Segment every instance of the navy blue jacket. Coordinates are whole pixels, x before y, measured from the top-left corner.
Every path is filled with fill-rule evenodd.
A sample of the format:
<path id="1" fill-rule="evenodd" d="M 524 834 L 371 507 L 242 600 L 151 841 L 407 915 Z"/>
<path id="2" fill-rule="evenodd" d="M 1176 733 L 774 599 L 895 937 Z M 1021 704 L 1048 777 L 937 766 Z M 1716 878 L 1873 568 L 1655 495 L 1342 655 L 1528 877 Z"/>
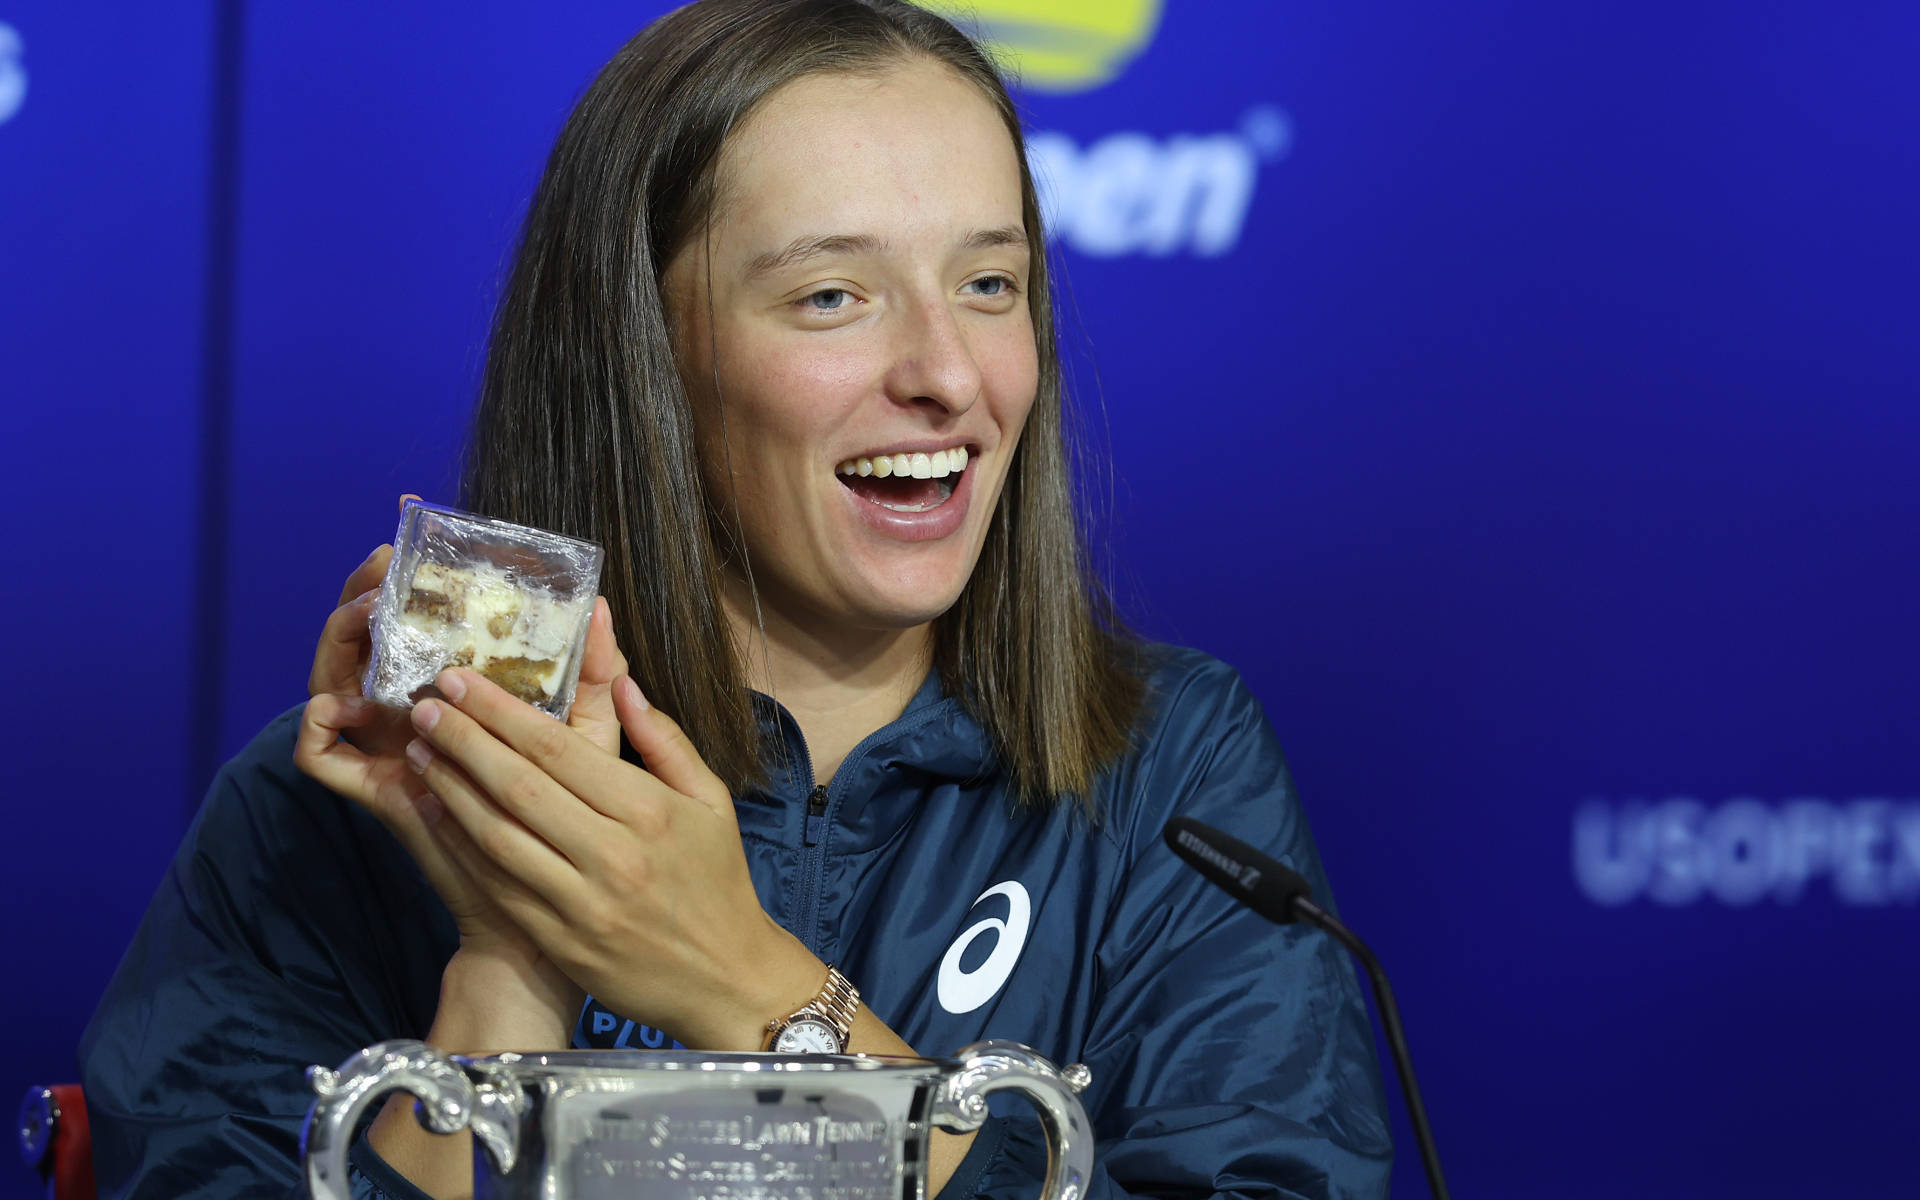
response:
<path id="1" fill-rule="evenodd" d="M 1075 808 L 1019 809 L 983 730 L 932 676 L 901 717 L 859 744 L 836 772 L 820 812 L 800 731 L 777 704 L 760 704 L 775 767 L 770 788 L 736 801 L 750 871 L 766 911 L 854 981 L 875 1013 L 920 1053 L 940 1055 L 991 1036 L 1021 1041 L 1058 1063 L 1085 1062 L 1094 1080 L 1083 1096 L 1099 1142 L 1091 1198 L 1135 1194 L 1352 1198 L 1386 1196 L 1390 1151 L 1378 1067 L 1356 977 L 1340 948 L 1310 929 L 1267 925 L 1202 880 L 1162 846 L 1159 831 L 1173 815 L 1191 815 L 1266 849 L 1329 895 L 1319 859 L 1261 708 L 1230 669 L 1193 651 L 1159 651 L 1136 748 L 1102 778 L 1093 822 Z M 278 719 L 219 775 L 83 1039 L 82 1062 L 102 1196 L 261 1195 L 296 1189 L 299 1127 L 311 1099 L 301 1072 L 387 1038 L 424 1036 L 434 1017 L 440 972 L 457 945 L 452 920 L 405 853 L 378 823 L 292 768 L 298 709 Z M 1039 1125 L 1015 1101 L 996 1109 L 943 1196 L 1035 1196 L 1046 1165 Z M 673 1040 L 588 1000 L 574 1038 L 579 1046 L 662 1046 Z M 361 1141 L 355 1152 L 357 1195 L 416 1197 Z"/>

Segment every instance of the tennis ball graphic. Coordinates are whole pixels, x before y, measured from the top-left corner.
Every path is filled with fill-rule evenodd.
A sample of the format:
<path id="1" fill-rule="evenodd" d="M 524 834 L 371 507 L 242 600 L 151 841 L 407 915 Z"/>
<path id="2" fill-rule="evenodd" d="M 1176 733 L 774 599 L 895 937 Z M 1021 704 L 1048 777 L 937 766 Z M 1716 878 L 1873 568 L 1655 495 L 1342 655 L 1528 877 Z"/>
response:
<path id="1" fill-rule="evenodd" d="M 1111 81 L 1150 43 L 1159 24 L 1162 0 L 922 0 L 923 5 L 947 17 L 987 44 L 1018 84 L 1034 91 L 1065 92 L 1088 90 Z"/>

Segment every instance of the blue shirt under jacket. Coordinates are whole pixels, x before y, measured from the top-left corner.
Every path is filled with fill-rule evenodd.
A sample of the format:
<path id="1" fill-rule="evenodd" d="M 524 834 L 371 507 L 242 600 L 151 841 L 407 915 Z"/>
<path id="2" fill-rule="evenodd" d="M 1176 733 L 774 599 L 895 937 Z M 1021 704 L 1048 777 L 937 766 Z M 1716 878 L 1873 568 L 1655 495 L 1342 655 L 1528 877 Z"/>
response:
<path id="1" fill-rule="evenodd" d="M 760 704 L 774 766 L 771 787 L 736 801 L 750 871 L 766 911 L 854 981 L 874 1012 L 920 1053 L 941 1055 L 990 1037 L 1017 1040 L 1059 1063 L 1085 1062 L 1093 1079 L 1083 1098 L 1099 1142 L 1089 1196 L 1385 1197 L 1391 1155 L 1378 1064 L 1355 973 L 1337 945 L 1309 928 L 1271 926 L 1198 877 L 1163 846 L 1159 832 L 1171 817 L 1189 814 L 1265 849 L 1306 876 L 1325 903 L 1327 880 L 1260 705 L 1229 668 L 1197 652 L 1155 649 L 1147 710 L 1131 752 L 1101 779 L 1094 823 L 1071 805 L 1040 812 L 1017 807 L 984 731 L 932 676 L 903 714 L 847 756 L 819 805 L 799 728 L 771 701 Z M 311 1100 L 302 1069 L 339 1063 L 374 1041 L 423 1036 L 434 1018 L 440 972 L 457 944 L 452 920 L 401 847 L 377 822 L 293 768 L 298 709 L 279 718 L 219 774 L 82 1040 L 82 1064 L 101 1196 L 163 1197 L 297 1194 L 300 1126 Z M 943 1196 L 1034 1197 L 1047 1160 L 1038 1120 L 997 1096 L 994 1113 Z M 589 1000 L 574 1035 L 577 1046 L 671 1045 L 671 1031 L 650 1030 Z M 362 1141 L 354 1149 L 356 1196 L 418 1197 Z"/>

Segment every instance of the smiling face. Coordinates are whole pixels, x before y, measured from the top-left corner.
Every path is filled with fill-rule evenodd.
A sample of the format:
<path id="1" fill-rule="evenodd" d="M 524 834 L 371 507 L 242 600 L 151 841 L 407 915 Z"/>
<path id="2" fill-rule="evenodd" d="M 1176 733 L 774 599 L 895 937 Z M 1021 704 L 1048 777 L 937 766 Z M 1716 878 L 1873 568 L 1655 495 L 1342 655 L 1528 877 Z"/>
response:
<path id="1" fill-rule="evenodd" d="M 807 75 L 772 92 L 727 142 L 718 165 L 718 202 L 709 226 L 669 262 L 664 285 L 695 415 L 705 478 L 727 520 L 735 511 L 764 607 L 800 628 L 894 630 L 920 627 L 953 605 L 973 570 L 1038 384 L 1038 359 L 1027 299 L 1031 276 L 1017 150 L 993 107 L 975 87 L 931 60 L 913 59 L 876 73 Z"/>

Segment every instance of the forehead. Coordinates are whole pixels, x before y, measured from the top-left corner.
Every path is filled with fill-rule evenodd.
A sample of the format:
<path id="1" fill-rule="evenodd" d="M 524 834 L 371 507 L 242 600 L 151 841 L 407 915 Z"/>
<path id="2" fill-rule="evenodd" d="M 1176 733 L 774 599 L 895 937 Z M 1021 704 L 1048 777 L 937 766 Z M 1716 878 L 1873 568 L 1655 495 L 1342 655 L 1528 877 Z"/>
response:
<path id="1" fill-rule="evenodd" d="M 810 74 L 774 90 L 727 141 L 718 164 L 719 202 L 713 217 L 716 258 L 743 259 L 801 234 L 870 234 L 891 241 L 949 240 L 974 230 L 1023 224 L 1018 152 L 997 111 L 977 87 L 940 63 L 918 59 L 868 74 Z"/>

